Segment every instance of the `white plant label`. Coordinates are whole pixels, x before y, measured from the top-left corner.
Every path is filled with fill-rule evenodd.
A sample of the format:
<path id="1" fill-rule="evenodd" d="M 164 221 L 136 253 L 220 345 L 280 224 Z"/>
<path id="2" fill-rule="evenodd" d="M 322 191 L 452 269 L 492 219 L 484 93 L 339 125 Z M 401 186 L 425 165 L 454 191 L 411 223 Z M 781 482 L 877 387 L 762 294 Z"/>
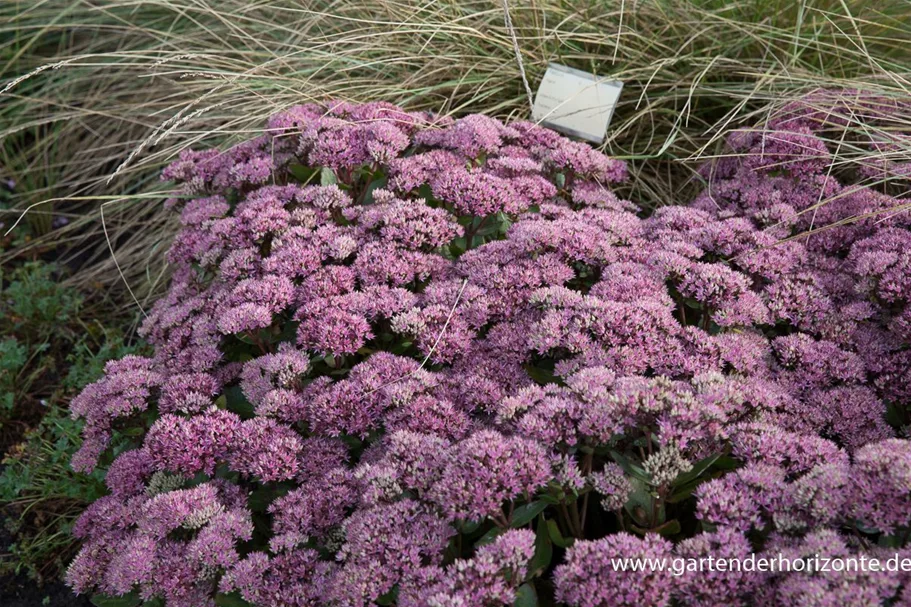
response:
<path id="1" fill-rule="evenodd" d="M 607 80 L 582 71 L 561 65 L 550 63 L 537 92 L 532 113 L 533 118 L 536 122 L 558 131 L 596 143 L 603 143 L 608 125 L 618 101 L 624 83 L 616 80 Z"/>

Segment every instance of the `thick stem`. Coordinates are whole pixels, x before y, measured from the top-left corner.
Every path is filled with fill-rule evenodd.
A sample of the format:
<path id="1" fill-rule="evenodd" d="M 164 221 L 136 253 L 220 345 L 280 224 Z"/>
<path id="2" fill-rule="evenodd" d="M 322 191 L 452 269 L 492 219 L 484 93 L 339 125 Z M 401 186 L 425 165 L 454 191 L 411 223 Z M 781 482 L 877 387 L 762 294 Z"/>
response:
<path id="1" fill-rule="evenodd" d="M 575 529 L 575 536 L 580 539 L 583 537 L 583 533 L 581 520 L 579 511 L 578 506 L 578 502 L 575 502 L 571 505 L 570 512 Z"/>
<path id="2" fill-rule="evenodd" d="M 469 226 L 466 230 L 465 236 L 466 240 L 466 249 L 471 249 L 471 243 L 473 238 L 480 230 L 486 223 L 490 216 L 488 215 L 481 219 L 481 220 L 476 227 L 472 228 Z"/>
<path id="3" fill-rule="evenodd" d="M 582 497 L 581 530 L 584 534 L 585 529 L 588 509 L 589 496 L 591 492 L 589 491 Z M 587 453 L 583 459 L 583 475 L 587 477 L 592 472 L 594 453 Z"/>
<path id="4" fill-rule="evenodd" d="M 560 506 L 562 517 L 565 523 L 566 528 L 573 537 L 579 537 L 579 535 L 574 527 L 572 518 L 568 509 L 567 508 L 565 503 L 561 502 Z"/>
<path id="5" fill-rule="evenodd" d="M 509 522 L 501 511 L 492 516 L 492 518 L 497 525 L 503 528 L 509 528 Z"/>
<path id="6" fill-rule="evenodd" d="M 259 337 L 256 332 L 251 331 L 247 333 L 250 337 L 251 341 L 253 341 L 254 345 L 258 347 L 263 354 L 269 354 L 269 350 L 264 343 Z"/>
<path id="7" fill-rule="evenodd" d="M 626 531 L 625 521 L 624 520 L 623 515 L 622 508 L 620 508 L 615 511 L 615 513 L 619 521 L 621 528 L 622 531 Z"/>

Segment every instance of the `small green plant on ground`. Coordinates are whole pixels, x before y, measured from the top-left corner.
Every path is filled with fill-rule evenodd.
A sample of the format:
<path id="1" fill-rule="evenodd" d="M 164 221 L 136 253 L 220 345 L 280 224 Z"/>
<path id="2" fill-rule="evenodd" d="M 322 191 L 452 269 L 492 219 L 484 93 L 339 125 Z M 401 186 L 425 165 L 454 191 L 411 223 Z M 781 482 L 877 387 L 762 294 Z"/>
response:
<path id="1" fill-rule="evenodd" d="M 26 573 L 39 582 L 56 578 L 65 567 L 74 552 L 74 545 L 70 534 L 73 521 L 83 507 L 104 494 L 103 475 L 81 475 L 73 473 L 67 462 L 78 445 L 80 424 L 70 419 L 65 409 L 55 406 L 49 409 L 37 428 L 28 432 L 23 442 L 13 448 L 3 460 L 3 471 L 0 475 L 0 502 L 5 503 L 8 516 L 7 531 L 14 537 L 8 553 L 0 563 L 0 573 Z"/>
<path id="2" fill-rule="evenodd" d="M 0 575 L 24 573 L 40 582 L 57 579 L 76 549 L 69 529 L 80 510 L 104 493 L 103 474 L 84 475 L 73 472 L 68 462 L 79 443 L 80 423 L 70 419 L 66 406 L 70 397 L 83 386 L 100 376 L 105 360 L 135 352 L 119 330 L 107 328 L 96 321 L 88 321 L 97 311 L 84 308 L 83 297 L 73 288 L 60 285 L 61 271 L 55 264 L 33 261 L 20 265 L 0 278 L 0 365 L 0 453 L 5 453 L 0 469 L 0 505 L 4 519 L 4 536 L 12 536 L 11 544 L 0 554 Z"/>
<path id="3" fill-rule="evenodd" d="M 0 448 L 4 449 L 17 440 L 27 428 L 41 418 L 48 401 L 61 382 L 63 365 L 68 349 L 83 331 L 76 320 L 82 304 L 82 298 L 76 291 L 59 286 L 55 276 L 58 272 L 56 266 L 39 262 L 28 262 L 7 273 L 0 272 L 0 328 L 4 337 L 0 345 L 0 350 L 4 355 L 0 368 Z"/>

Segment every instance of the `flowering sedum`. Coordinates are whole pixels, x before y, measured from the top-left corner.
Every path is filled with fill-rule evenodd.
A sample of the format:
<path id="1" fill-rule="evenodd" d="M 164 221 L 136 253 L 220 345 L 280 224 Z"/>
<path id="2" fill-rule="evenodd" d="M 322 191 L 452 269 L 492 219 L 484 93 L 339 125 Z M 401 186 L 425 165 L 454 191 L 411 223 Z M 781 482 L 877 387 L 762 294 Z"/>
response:
<path id="1" fill-rule="evenodd" d="M 88 507 L 73 531 L 85 544 L 67 573 L 74 591 L 161 601 L 169 607 L 312 605 L 490 606 L 555 601 L 565 605 L 871 605 L 905 595 L 903 579 L 876 574 L 684 575 L 614 570 L 612 557 L 741 557 L 753 552 L 836 555 L 903 545 L 911 528 L 911 444 L 906 437 L 911 391 L 911 219 L 906 212 L 885 212 L 898 201 L 831 171 L 823 118 L 798 105 L 760 130 L 731 135 L 736 154 L 704 170 L 709 186 L 691 205 L 662 207 L 647 217 L 609 189 L 627 177 L 624 164 L 533 124 L 472 116 L 453 121 L 384 104 L 298 106 L 272 118 L 264 134 L 227 150 L 185 151 L 163 174 L 178 187 L 169 201 L 184 225 L 168 253 L 175 272 L 169 292 L 152 309 L 141 330 L 156 354 L 108 362 L 105 376 L 72 402 L 73 415 L 85 421 L 83 446 L 72 461 L 78 471 L 105 466 L 110 494 Z M 133 447 L 116 454 L 107 449 L 116 434 Z M 821 194 L 836 200 L 817 208 Z"/>

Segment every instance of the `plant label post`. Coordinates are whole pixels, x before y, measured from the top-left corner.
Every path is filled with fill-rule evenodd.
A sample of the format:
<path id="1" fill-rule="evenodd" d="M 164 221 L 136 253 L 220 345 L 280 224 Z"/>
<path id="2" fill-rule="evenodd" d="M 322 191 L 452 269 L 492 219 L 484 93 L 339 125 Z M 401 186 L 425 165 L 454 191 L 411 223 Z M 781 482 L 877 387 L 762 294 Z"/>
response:
<path id="1" fill-rule="evenodd" d="M 608 126 L 622 90 L 623 83 L 616 80 L 607 80 L 582 71 L 561 65 L 550 63 L 537 92 L 532 112 L 532 118 L 537 122 L 552 129 L 598 144 L 603 143 Z"/>

